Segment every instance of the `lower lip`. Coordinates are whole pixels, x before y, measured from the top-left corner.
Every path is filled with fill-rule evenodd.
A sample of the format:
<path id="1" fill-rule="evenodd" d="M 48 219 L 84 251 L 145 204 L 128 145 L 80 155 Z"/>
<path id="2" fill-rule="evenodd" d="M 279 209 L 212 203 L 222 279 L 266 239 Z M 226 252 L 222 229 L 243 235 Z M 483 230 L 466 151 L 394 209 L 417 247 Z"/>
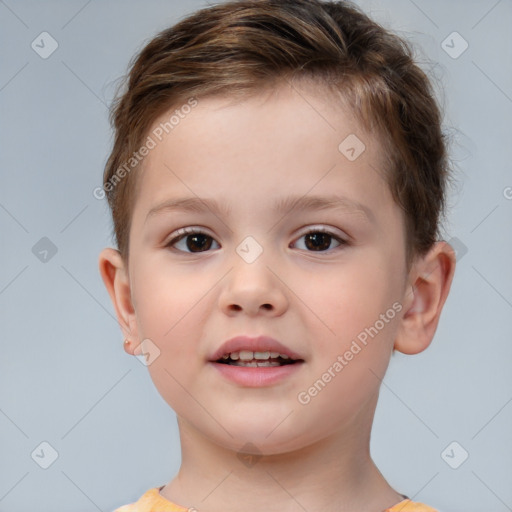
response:
<path id="1" fill-rule="evenodd" d="M 248 387 L 265 387 L 280 382 L 293 374 L 299 370 L 303 363 L 301 362 L 279 366 L 267 367 L 248 367 L 238 366 L 214 362 L 210 363 L 226 378 L 240 385 Z"/>

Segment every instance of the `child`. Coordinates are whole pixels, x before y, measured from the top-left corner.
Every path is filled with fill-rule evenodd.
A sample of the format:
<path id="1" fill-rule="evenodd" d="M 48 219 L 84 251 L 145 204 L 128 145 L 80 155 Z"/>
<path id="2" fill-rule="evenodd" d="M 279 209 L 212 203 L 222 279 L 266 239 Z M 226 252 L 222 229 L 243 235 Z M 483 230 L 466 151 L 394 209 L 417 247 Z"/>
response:
<path id="1" fill-rule="evenodd" d="M 155 37 L 132 63 L 127 89 L 115 102 L 112 113 L 116 141 L 105 169 L 104 186 L 112 212 L 118 250 L 105 248 L 99 258 L 100 271 L 115 308 L 129 354 L 144 355 L 154 385 L 177 414 L 182 452 L 180 472 L 166 485 L 150 489 L 136 503 L 120 507 L 117 512 L 220 511 L 435 512 L 390 487 L 369 456 L 369 440 L 380 386 L 394 349 L 407 355 L 422 352 L 431 343 L 454 275 L 455 253 L 448 243 L 438 240 L 440 216 L 444 211 L 448 167 L 440 114 L 427 77 L 414 63 L 407 45 L 348 3 L 313 0 L 233 0 L 202 10 Z"/>

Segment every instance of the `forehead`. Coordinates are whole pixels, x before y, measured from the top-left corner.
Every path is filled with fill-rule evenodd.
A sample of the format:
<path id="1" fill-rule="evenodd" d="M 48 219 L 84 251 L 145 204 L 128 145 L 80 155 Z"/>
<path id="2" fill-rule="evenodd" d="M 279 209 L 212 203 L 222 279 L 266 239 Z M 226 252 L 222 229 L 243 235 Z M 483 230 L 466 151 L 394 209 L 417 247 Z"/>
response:
<path id="1" fill-rule="evenodd" d="M 342 167 L 347 181 L 370 180 L 374 186 L 382 186 L 385 155 L 376 136 L 367 134 L 341 100 L 323 88 L 306 83 L 299 85 L 285 84 L 272 89 L 266 89 L 241 99 L 228 96 L 216 96 L 197 99 L 194 106 L 190 108 L 191 102 L 185 100 L 156 119 L 148 133 L 156 145 L 144 160 L 139 181 L 136 203 L 147 209 L 168 198 L 170 192 L 177 189 L 190 195 L 211 196 L 212 188 L 221 189 L 238 185 L 240 190 L 252 192 L 258 187 L 265 196 L 275 196 L 278 191 L 292 187 L 305 193 L 317 183 L 328 188 L 338 172 L 329 172 L 335 167 Z M 359 171 L 364 168 L 366 177 Z"/>

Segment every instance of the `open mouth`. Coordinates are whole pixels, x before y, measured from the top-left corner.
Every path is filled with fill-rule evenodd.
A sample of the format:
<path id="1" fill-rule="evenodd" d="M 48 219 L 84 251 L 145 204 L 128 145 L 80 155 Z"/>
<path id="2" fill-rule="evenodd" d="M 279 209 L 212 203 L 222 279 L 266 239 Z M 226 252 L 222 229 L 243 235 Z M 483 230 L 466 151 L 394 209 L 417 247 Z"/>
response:
<path id="1" fill-rule="evenodd" d="M 232 352 L 224 355 L 215 362 L 229 365 L 247 367 L 271 367 L 288 365 L 297 363 L 303 361 L 292 359 L 287 355 L 276 352 L 271 352 L 267 351 L 263 352 L 256 352 L 243 350 L 238 352 Z"/>

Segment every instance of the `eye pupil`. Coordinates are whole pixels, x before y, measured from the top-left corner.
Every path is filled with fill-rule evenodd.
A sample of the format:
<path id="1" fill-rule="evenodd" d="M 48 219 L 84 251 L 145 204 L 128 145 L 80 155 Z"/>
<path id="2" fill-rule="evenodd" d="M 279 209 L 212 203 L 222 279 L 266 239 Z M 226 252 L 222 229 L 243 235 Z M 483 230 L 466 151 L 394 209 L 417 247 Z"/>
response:
<path id="1" fill-rule="evenodd" d="M 331 241 L 331 235 L 327 233 L 317 232 L 313 232 L 306 235 L 305 238 L 306 242 L 306 246 L 310 249 L 314 251 L 319 251 L 324 250 L 329 248 Z M 313 245 L 311 246 L 309 242 L 319 245 Z"/>
<path id="2" fill-rule="evenodd" d="M 187 247 L 193 253 L 195 249 L 199 248 L 199 252 L 203 250 L 208 250 L 211 246 L 212 238 L 207 235 L 201 234 L 195 234 L 191 235 L 188 235 L 186 243 Z"/>

